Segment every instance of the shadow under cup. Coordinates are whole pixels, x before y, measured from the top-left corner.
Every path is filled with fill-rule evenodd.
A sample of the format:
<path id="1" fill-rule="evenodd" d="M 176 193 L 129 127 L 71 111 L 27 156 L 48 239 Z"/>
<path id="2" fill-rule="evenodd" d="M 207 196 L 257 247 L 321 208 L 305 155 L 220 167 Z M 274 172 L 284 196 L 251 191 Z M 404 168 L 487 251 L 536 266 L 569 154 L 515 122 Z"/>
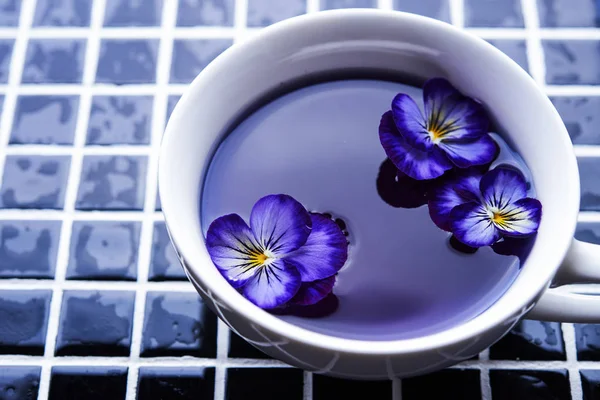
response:
<path id="1" fill-rule="evenodd" d="M 159 181 L 162 203 L 171 236 L 191 280 L 220 317 L 251 341 L 293 343 L 298 351 L 307 345 L 324 350 L 331 348 L 344 349 L 350 359 L 359 353 L 372 354 L 376 364 L 379 351 L 398 354 L 439 346 L 451 352 L 461 347 L 461 355 L 455 361 L 444 354 L 405 366 L 414 370 L 431 368 L 439 357 L 438 368 L 475 354 L 496 340 L 524 315 L 549 284 L 572 239 L 578 206 L 578 181 L 572 179 L 576 167 L 571 145 L 558 115 L 530 77 L 507 57 L 485 42 L 426 18 L 389 13 L 347 12 L 294 19 L 285 23 L 285 27 L 275 25 L 248 41 L 225 52 L 203 71 L 177 105 L 169 122 L 162 149 Z M 262 104 L 307 83 L 342 76 L 389 78 L 418 84 L 431 77 L 445 77 L 464 93 L 480 99 L 487 106 L 495 125 L 501 127 L 511 145 L 524 159 L 531 171 L 538 197 L 544 206 L 544 216 L 533 248 L 522 271 L 504 295 L 487 310 L 464 324 L 433 335 L 408 340 L 384 341 L 377 344 L 371 341 L 340 341 L 292 326 L 256 308 L 235 292 L 212 265 L 203 241 L 199 204 L 204 180 L 213 155 L 230 130 Z M 302 367 L 301 356 L 288 357 L 274 348 L 270 354 Z M 332 374 L 340 376 L 366 376 L 356 366 Z M 371 378 L 388 374 L 380 367 L 364 367 L 372 369 Z M 539 132 L 544 132 L 542 149 Z"/>

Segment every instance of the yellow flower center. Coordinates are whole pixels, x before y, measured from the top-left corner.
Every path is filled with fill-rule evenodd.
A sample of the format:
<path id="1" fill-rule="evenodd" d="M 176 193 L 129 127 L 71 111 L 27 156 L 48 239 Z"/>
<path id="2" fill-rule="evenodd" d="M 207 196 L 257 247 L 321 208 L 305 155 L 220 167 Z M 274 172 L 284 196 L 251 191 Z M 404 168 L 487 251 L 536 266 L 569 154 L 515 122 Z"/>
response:
<path id="1" fill-rule="evenodd" d="M 434 128 L 430 128 L 429 131 L 431 138 L 431 140 L 435 142 L 439 140 L 443 136 L 443 132 L 440 130 Z"/>
<path id="2" fill-rule="evenodd" d="M 272 259 L 267 252 L 255 251 L 250 256 L 250 263 L 251 263 L 250 267 L 256 267 L 265 266 L 263 265 L 269 264 Z"/>

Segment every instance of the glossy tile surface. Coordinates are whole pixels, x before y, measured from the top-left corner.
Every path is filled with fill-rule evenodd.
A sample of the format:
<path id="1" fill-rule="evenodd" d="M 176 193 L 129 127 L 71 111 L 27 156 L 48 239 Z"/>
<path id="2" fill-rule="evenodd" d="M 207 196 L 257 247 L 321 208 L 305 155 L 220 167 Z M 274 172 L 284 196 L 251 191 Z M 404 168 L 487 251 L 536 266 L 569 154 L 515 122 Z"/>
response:
<path id="1" fill-rule="evenodd" d="M 247 25 L 250 27 L 264 27 L 283 20 L 289 18 L 300 15 L 306 12 L 306 0 L 289 0 L 283 1 L 261 0 L 248 0 L 248 4 Z"/>
<path id="2" fill-rule="evenodd" d="M 593 0 L 537 0 L 538 11 L 539 15 L 540 26 L 553 28 L 586 27 L 596 27 L 600 26 L 600 2 Z"/>
<path id="3" fill-rule="evenodd" d="M 25 291 L 21 290 L 0 291 L 0 327 L 0 354 L 43 355 L 49 314 L 49 310 L 52 293 L 46 290 Z"/>
<path id="4" fill-rule="evenodd" d="M 479 384 L 480 384 L 479 371 L 473 370 L 445 370 L 427 375 L 403 380 L 402 385 L 402 398 L 408 400 L 432 399 L 465 400 L 478 400 L 482 399 Z"/>
<path id="5" fill-rule="evenodd" d="M 521 7 L 521 2 L 518 0 L 465 0 L 464 9 L 465 26 L 474 27 L 501 27 L 505 28 L 524 27 L 524 22 Z"/>
<path id="6" fill-rule="evenodd" d="M 213 40 L 177 40 L 174 42 L 172 63 L 171 68 L 170 82 L 175 83 L 190 83 L 209 63 L 226 49 L 231 46 L 232 41 L 228 39 L 215 39 Z"/>
<path id="7" fill-rule="evenodd" d="M 84 27 L 90 24 L 91 11 L 93 0 L 37 0 L 33 22 L 33 26 L 37 26 L 78 27 Z"/>
<path id="8" fill-rule="evenodd" d="M 156 63 L 158 47 L 158 40 L 145 40 L 135 39 L 127 40 L 107 39 L 102 41 L 100 51 L 100 55 L 96 75 L 96 82 L 101 83 L 126 84 L 132 84 L 151 83 L 156 81 Z"/>
<path id="9" fill-rule="evenodd" d="M 127 369 L 122 367 L 102 367 L 90 366 L 76 367 L 60 366 L 52 368 L 49 396 L 49 400 L 73 400 L 77 399 L 94 400 L 124 400 L 126 395 Z"/>
<path id="10" fill-rule="evenodd" d="M 0 365 L 0 395 L 3 400 L 34 400 L 38 398 L 39 381 L 41 368 L 34 366 L 4 366 Z"/>
<path id="11" fill-rule="evenodd" d="M 227 375 L 226 400 L 247 400 L 260 393 L 261 400 L 299 400 L 303 400 L 303 382 L 302 371 L 297 369 L 285 368 L 260 369 L 256 368 L 228 368 Z"/>
<path id="12" fill-rule="evenodd" d="M 546 78 L 546 83 L 560 85 L 596 85 L 600 84 L 600 42 L 593 40 L 544 40 L 542 44 L 545 56 Z"/>
<path id="13" fill-rule="evenodd" d="M 0 278 L 27 278 L 52 279 L 55 273 L 61 225 L 61 221 L 16 221 L 0 221 Z"/>
<path id="14" fill-rule="evenodd" d="M 35 83 L 70 84 L 81 83 L 83 69 L 84 55 L 86 45 L 86 41 L 82 39 L 33 39 L 29 41 L 22 78 L 22 83 Z"/>
<path id="15" fill-rule="evenodd" d="M 95 96 L 92 101 L 90 116 L 88 124 L 86 143 L 92 145 L 115 145 L 122 144 L 141 145 L 150 143 L 153 100 L 152 96 Z"/>
<path id="16" fill-rule="evenodd" d="M 560 323 L 528 320 L 524 320 L 517 325 L 511 332 L 490 348 L 490 359 L 496 359 L 521 360 L 566 360 L 565 349 Z"/>
<path id="17" fill-rule="evenodd" d="M 214 397 L 215 375 L 215 369 L 211 367 L 207 368 L 156 368 L 146 367 L 140 369 L 139 383 L 137 397 L 138 400 L 174 399 L 183 400 L 212 400 Z"/>
<path id="18" fill-rule="evenodd" d="M 596 400 L 600 399 L 600 370 L 581 370 L 580 375 L 581 379 L 583 396 L 583 400 Z"/>
<path id="19" fill-rule="evenodd" d="M 80 356 L 84 355 L 105 356 L 128 356 L 130 352 L 134 299 L 134 292 L 103 291 L 65 291 L 60 316 L 60 322 L 56 346 L 56 356 Z"/>
<path id="20" fill-rule="evenodd" d="M 154 225 L 151 260 L 150 265 L 149 280 L 154 281 L 183 280 L 188 280 L 181 265 L 169 238 L 167 230 L 164 222 L 156 222 Z"/>
<path id="21" fill-rule="evenodd" d="M 313 400 L 328 400 L 336 398 L 359 398 L 382 399 L 392 399 L 392 381 L 386 381 L 367 382 L 363 381 L 354 381 L 315 375 L 313 378 Z"/>
<path id="22" fill-rule="evenodd" d="M 235 7 L 235 0 L 178 0 L 179 4 L 177 19 L 177 26 L 233 26 Z"/>
<path id="23" fill-rule="evenodd" d="M 196 293 L 173 293 L 149 292 L 146 301 L 146 309 L 141 353 L 143 357 L 177 356 L 192 355 L 190 356 L 212 358 L 216 357 L 216 316 L 209 310 Z"/>
<path id="24" fill-rule="evenodd" d="M 492 387 L 492 400 L 536 399 L 534 400 L 570 400 L 571 398 L 569 387 L 568 372 L 565 370 L 548 370 L 538 371 L 528 370 L 490 370 L 490 379 Z"/>
<path id="25" fill-rule="evenodd" d="M 394 0 L 393 6 L 395 10 L 413 13 L 441 20 L 446 22 L 450 22 L 449 0 Z"/>
<path id="26" fill-rule="evenodd" d="M 10 144 L 51 144 L 68 145 L 73 143 L 77 120 L 79 103 L 79 96 L 69 95 L 55 95 L 49 96 L 39 95 L 18 96 L 10 140 Z"/>

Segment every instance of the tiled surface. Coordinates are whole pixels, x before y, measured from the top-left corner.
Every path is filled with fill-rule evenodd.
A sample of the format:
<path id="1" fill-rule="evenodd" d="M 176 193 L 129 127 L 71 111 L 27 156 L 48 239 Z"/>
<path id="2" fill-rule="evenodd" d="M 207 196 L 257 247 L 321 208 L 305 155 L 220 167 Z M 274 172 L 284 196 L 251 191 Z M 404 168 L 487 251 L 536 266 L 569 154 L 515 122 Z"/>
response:
<path id="1" fill-rule="evenodd" d="M 485 400 L 521 399 L 600 400 L 600 325 L 566 324 L 526 321 L 478 357 L 441 372 L 394 382 L 350 382 L 306 373 L 285 366 L 242 340 L 219 322 L 188 283 L 167 236 L 156 188 L 157 151 L 165 124 L 189 81 L 223 51 L 246 37 L 246 27 L 253 31 L 290 17 L 324 9 L 383 7 L 428 16 L 464 27 L 500 49 L 527 71 L 547 92 L 565 122 L 580 158 L 582 219 L 575 237 L 600 245 L 600 123 L 600 6 L 593 0 L 49 0 L 0 0 L 0 307 L 0 400 L 40 400 L 269 399 L 334 399 L 339 398 Z"/>

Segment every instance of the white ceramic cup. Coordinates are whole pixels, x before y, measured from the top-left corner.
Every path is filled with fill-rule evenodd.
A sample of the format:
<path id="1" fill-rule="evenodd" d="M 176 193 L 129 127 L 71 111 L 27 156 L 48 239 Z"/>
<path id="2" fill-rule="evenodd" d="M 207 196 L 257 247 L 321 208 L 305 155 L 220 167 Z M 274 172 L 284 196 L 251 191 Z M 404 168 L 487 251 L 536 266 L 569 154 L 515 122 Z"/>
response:
<path id="1" fill-rule="evenodd" d="M 579 179 L 576 161 L 567 131 L 552 104 L 525 71 L 496 48 L 482 40 L 442 22 L 406 13 L 369 10 L 340 10 L 297 17 L 266 28 L 246 41 L 228 49 L 199 74 L 176 106 L 164 134 L 159 163 L 159 186 L 162 205 L 170 235 L 187 274 L 208 305 L 237 333 L 269 355 L 304 369 L 345 378 L 381 379 L 426 373 L 472 357 L 502 337 L 523 317 L 570 322 L 600 322 L 600 298 L 549 287 L 552 282 L 566 283 L 600 281 L 600 248 L 573 240 L 579 206 Z M 258 103 L 282 88 L 309 76 L 351 70 L 366 70 L 428 78 L 436 76 L 446 77 L 462 92 L 481 100 L 530 168 L 544 212 L 535 245 L 516 280 L 501 298 L 488 309 L 470 321 L 441 332 L 412 339 L 389 341 L 352 340 L 316 333 L 288 323 L 254 306 L 228 284 L 211 262 L 200 224 L 200 202 L 203 179 L 215 150 L 231 128 Z"/>

